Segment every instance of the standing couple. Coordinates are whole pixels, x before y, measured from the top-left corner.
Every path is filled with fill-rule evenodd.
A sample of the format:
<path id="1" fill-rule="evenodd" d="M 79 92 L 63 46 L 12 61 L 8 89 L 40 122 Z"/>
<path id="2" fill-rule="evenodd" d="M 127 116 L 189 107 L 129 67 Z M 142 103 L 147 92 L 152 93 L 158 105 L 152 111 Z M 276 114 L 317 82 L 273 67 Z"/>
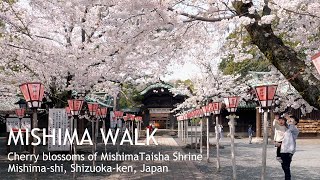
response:
<path id="1" fill-rule="evenodd" d="M 284 171 L 285 175 L 285 180 L 290 180 L 291 178 L 290 166 L 292 159 L 292 157 L 296 150 L 296 140 L 299 133 L 299 129 L 295 126 L 299 123 L 299 119 L 294 116 L 290 116 L 280 117 L 279 115 L 275 115 L 275 120 L 274 118 L 273 124 L 275 131 L 274 139 L 275 145 L 277 148 L 277 160 L 281 163 L 283 171 Z"/>

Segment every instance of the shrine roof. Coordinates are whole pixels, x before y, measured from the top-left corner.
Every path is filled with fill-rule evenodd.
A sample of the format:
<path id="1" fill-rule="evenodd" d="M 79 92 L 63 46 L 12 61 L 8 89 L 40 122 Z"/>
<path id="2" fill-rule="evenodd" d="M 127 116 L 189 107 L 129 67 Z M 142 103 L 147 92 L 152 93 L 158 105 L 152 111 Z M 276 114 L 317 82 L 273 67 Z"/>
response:
<path id="1" fill-rule="evenodd" d="M 149 91 L 156 88 L 163 88 L 170 89 L 174 87 L 172 85 L 160 82 L 159 82 L 151 85 L 150 85 L 140 92 L 140 95 L 144 95 L 145 94 Z"/>

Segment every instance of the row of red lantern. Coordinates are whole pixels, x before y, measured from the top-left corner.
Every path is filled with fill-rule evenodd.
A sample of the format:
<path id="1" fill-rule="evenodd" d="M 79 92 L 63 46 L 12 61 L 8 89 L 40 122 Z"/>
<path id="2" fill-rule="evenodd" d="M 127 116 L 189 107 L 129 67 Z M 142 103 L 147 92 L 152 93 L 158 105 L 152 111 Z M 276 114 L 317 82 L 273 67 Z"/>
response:
<path id="1" fill-rule="evenodd" d="M 40 83 L 33 82 L 31 83 L 25 83 L 19 86 L 29 107 L 35 109 L 40 107 L 41 105 L 44 94 L 44 86 Z M 263 108 L 270 107 L 272 104 L 277 87 L 277 85 L 269 85 L 265 86 L 259 86 L 255 87 L 255 91 L 257 96 L 259 100 L 260 106 Z M 211 113 L 218 114 L 221 107 L 221 103 L 217 102 L 215 103 L 211 103 L 206 106 L 188 113 L 179 118 L 187 119 L 196 117 L 207 116 Z M 83 104 L 83 100 L 68 100 L 69 110 L 70 108 L 70 114 L 74 116 L 79 115 Z M 231 112 L 235 112 L 239 103 L 240 98 L 236 96 L 234 97 L 224 98 L 224 103 L 226 104 L 226 108 Z M 89 104 L 88 105 L 89 112 L 91 116 L 95 116 L 99 107 L 97 103 Z M 115 117 L 119 118 L 123 117 L 123 112 L 119 111 L 115 111 Z M 312 58 L 315 61 L 319 60 L 320 55 L 317 55 Z M 133 115 L 128 114 L 128 119 L 133 120 L 135 119 Z M 99 115 L 106 116 L 106 111 L 104 109 Z M 20 111 L 16 113 L 20 113 L 20 116 L 17 114 L 20 118 L 22 112 Z"/>
<path id="2" fill-rule="evenodd" d="M 142 121 L 142 117 L 140 116 L 136 116 L 135 119 L 135 121 Z"/>
<path id="3" fill-rule="evenodd" d="M 74 99 L 72 100 L 68 100 L 68 107 L 66 107 L 66 111 L 69 116 L 74 115 L 72 116 L 76 116 L 79 115 L 82 108 L 83 102 L 85 101 L 78 99 Z M 94 116 L 102 118 L 106 118 L 107 112 L 107 108 L 103 107 L 99 107 L 99 104 L 95 103 L 88 103 L 88 108 L 90 116 Z"/>
<path id="4" fill-rule="evenodd" d="M 222 103 L 220 102 L 215 102 L 211 103 L 207 104 L 209 105 L 204 106 L 200 109 L 197 109 L 187 113 L 184 115 L 178 117 L 177 119 L 180 120 L 184 120 L 189 119 L 202 117 L 206 116 L 210 116 L 211 113 L 215 114 L 219 114 L 221 109 Z M 224 102 L 228 110 L 233 113 L 236 112 L 240 99 L 240 97 L 236 96 L 232 97 L 224 98 Z"/>
<path id="5" fill-rule="evenodd" d="M 126 114 L 126 116 L 123 116 L 124 112 L 120 111 L 115 111 L 114 114 L 115 118 L 121 118 L 125 120 L 123 121 L 131 120 L 131 121 L 135 120 L 138 121 L 142 121 L 142 117 L 140 116 L 136 116 L 132 114 Z"/>
<path id="6" fill-rule="evenodd" d="M 266 85 L 262 86 L 256 86 L 255 88 L 255 92 L 258 99 L 261 107 L 263 108 L 267 108 L 272 106 L 272 105 L 277 88 L 277 85 Z M 200 109 L 197 109 L 187 113 L 183 115 L 178 116 L 176 120 L 183 120 L 201 117 L 205 116 L 209 116 L 211 113 L 215 114 L 219 114 L 220 112 L 222 102 L 213 102 L 215 103 L 210 103 Z M 232 97 L 224 98 L 224 102 L 226 106 L 226 107 L 230 113 L 235 113 L 239 104 L 240 100 L 240 97 L 236 96 Z"/>
<path id="7" fill-rule="evenodd" d="M 126 115 L 128 118 L 128 120 L 134 121 L 135 117 L 135 115 L 131 114 L 126 114 Z"/>

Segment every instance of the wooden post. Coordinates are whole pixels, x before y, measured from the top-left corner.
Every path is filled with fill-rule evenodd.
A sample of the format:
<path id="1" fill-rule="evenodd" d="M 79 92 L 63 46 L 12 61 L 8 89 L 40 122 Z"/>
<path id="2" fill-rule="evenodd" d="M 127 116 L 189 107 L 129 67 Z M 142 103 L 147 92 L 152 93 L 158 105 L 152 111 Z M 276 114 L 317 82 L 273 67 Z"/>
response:
<path id="1" fill-rule="evenodd" d="M 203 118 L 200 118 L 200 154 L 204 153 L 203 152 L 203 146 L 202 148 L 203 142 L 202 144 L 203 136 L 202 132 L 203 130 Z"/>
<path id="2" fill-rule="evenodd" d="M 195 149 L 197 149 L 198 145 L 198 137 L 197 132 L 198 128 L 197 127 L 197 122 L 195 118 Z"/>
<path id="3" fill-rule="evenodd" d="M 210 145 L 209 142 L 209 117 L 206 117 L 206 123 L 207 129 L 206 127 L 207 131 L 207 162 L 209 162 L 209 154 L 210 156 L 209 149 L 210 149 L 209 146 Z"/>
<path id="4" fill-rule="evenodd" d="M 99 129 L 98 131 L 99 127 L 99 120 L 100 119 L 96 118 L 96 123 L 95 136 L 95 151 L 97 151 L 98 137 Z"/>
<path id="5" fill-rule="evenodd" d="M 193 143 L 194 139 L 193 141 L 194 133 L 193 131 L 194 127 L 194 123 L 195 125 L 194 121 L 191 120 L 191 148 L 194 148 L 195 147 Z"/>
<path id="6" fill-rule="evenodd" d="M 263 123 L 264 121 L 263 136 L 263 143 L 262 160 L 262 170 L 261 179 L 264 180 L 266 179 L 266 161 L 267 151 L 268 135 L 268 131 L 267 133 L 268 127 L 268 119 L 267 121 L 268 116 L 268 112 L 265 108 L 264 113 L 264 119 Z"/>
<path id="7" fill-rule="evenodd" d="M 104 117 L 103 122 L 103 128 L 105 135 L 106 133 L 106 124 L 105 123 L 106 119 Z M 106 144 L 104 144 L 105 148 L 105 154 L 106 152 Z M 102 141 L 103 143 L 103 139 L 102 137 Z"/>
<path id="8" fill-rule="evenodd" d="M 33 122 L 33 128 L 38 128 L 37 112 L 37 109 L 33 109 L 33 120 L 32 118 Z M 36 155 L 37 155 L 38 151 L 37 153 L 37 146 L 33 146 L 33 154 Z M 35 143 L 37 141 L 35 137 L 33 137 L 33 142 Z M 34 132 L 36 137 L 37 135 L 38 137 L 38 133 L 37 131 Z M 35 164 L 35 161 L 34 162 Z"/>
<path id="9" fill-rule="evenodd" d="M 20 141 L 19 147 L 19 151 L 22 155 L 22 145 Z M 20 131 L 21 130 L 22 124 L 21 125 L 22 121 L 21 123 L 22 118 L 19 118 L 20 125 L 19 129 L 20 127 Z M 22 135 L 22 140 L 24 140 L 24 133 L 21 131 L 23 133 L 21 133 Z"/>
<path id="10" fill-rule="evenodd" d="M 180 136 L 180 125 L 179 127 L 180 123 L 178 120 L 177 124 L 178 122 L 178 131 L 177 135 L 178 133 L 178 139 Z"/>
<path id="11" fill-rule="evenodd" d="M 179 139 L 181 139 L 181 132 L 182 128 L 181 130 L 181 125 L 182 119 L 181 122 L 180 120 L 178 124 L 179 130 Z"/>
<path id="12" fill-rule="evenodd" d="M 238 117 L 233 114 L 232 114 L 228 116 L 228 119 L 230 119 L 229 124 L 231 140 L 231 156 L 232 162 L 233 176 L 233 180 L 237 179 L 236 178 L 236 167 L 235 150 L 234 141 L 235 127 L 234 122 L 235 118 L 236 118 Z"/>
<path id="13" fill-rule="evenodd" d="M 217 171 L 220 171 L 220 155 L 219 151 L 220 147 L 219 143 L 221 134 L 221 132 L 219 132 L 219 125 L 220 127 L 219 122 L 219 118 L 217 114 L 215 118 L 216 118 L 216 142 L 217 158 Z"/>
<path id="14" fill-rule="evenodd" d="M 74 115 L 73 117 L 72 115 L 72 119 L 71 119 L 73 122 L 73 128 L 72 126 L 73 130 L 72 131 L 73 133 L 77 131 L 77 120 Z M 73 144 L 73 154 L 76 155 L 77 153 L 77 145 L 74 139 Z M 73 179 L 77 178 L 76 177 L 76 171 L 74 171 L 73 174 Z M 76 158 L 74 158 L 73 163 L 75 167 L 76 164 Z"/>
<path id="15" fill-rule="evenodd" d="M 91 120 L 91 124 L 92 128 L 91 127 L 92 131 L 92 136 L 91 134 L 93 143 L 92 148 L 92 155 L 94 155 L 95 151 L 95 128 L 94 123 L 94 119 L 92 116 Z M 92 160 L 93 163 L 93 166 L 95 166 L 95 161 L 93 158 L 93 162 Z"/>
<path id="16" fill-rule="evenodd" d="M 261 109 L 257 108 L 256 109 L 256 137 L 261 137 L 261 116 L 259 110 Z"/>
<path id="17" fill-rule="evenodd" d="M 187 143 L 189 138 L 188 127 L 188 119 L 186 122 L 186 141 Z"/>
<path id="18" fill-rule="evenodd" d="M 132 133 L 132 140 L 134 137 L 134 120 L 132 120 L 132 125 L 131 129 Z"/>
<path id="19" fill-rule="evenodd" d="M 184 130 L 184 124 L 185 120 L 183 121 L 182 122 L 181 126 L 182 130 L 182 133 L 181 131 L 182 135 L 182 139 L 181 137 L 182 141 L 184 141 L 184 135 L 185 137 Z"/>

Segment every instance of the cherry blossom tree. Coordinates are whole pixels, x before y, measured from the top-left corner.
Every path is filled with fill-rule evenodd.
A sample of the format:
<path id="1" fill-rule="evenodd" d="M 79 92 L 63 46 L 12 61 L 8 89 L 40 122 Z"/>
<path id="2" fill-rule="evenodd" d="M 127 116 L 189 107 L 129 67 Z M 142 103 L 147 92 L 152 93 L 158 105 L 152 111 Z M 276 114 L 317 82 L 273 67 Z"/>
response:
<path id="1" fill-rule="evenodd" d="M 32 0 L 10 3 L 1 0 L 1 12 L 0 16 L 1 24 L 1 68 L 0 77 L 3 84 L 2 88 L 8 88 L 28 80 L 38 80 L 45 83 L 47 87 L 60 91 L 74 89 L 80 91 L 103 90 L 111 94 L 118 94 L 121 82 L 134 82 L 138 84 L 143 84 L 157 80 L 166 71 L 166 67 L 173 59 L 177 63 L 181 63 L 186 60 L 198 61 L 206 67 L 219 63 L 219 59 L 231 57 L 235 61 L 266 58 L 310 105 L 319 108 L 320 104 L 319 76 L 310 62 L 310 57 L 319 51 L 319 12 L 315 11 L 320 7 L 318 0 L 186 0 L 169 0 L 135 1 L 124 0 L 107 2 L 74 0 L 68 1 L 47 1 Z M 209 82 L 227 78 L 226 82 L 231 82 L 238 77 L 223 77 L 213 68 L 214 75 L 204 72 L 197 80 L 199 95 L 203 93 L 207 95 L 219 94 L 217 83 L 211 87 L 205 87 Z M 239 31 L 241 38 L 229 38 L 234 31 Z M 231 88 L 233 83 L 226 83 L 226 91 Z M 211 53 L 213 49 L 217 49 L 218 53 Z M 233 40 L 235 45 L 228 46 Z"/>
<path id="2" fill-rule="evenodd" d="M 318 27 L 320 19 L 319 13 L 316 9 L 320 7 L 319 1 L 313 0 L 289 0 L 258 0 L 254 1 L 248 0 L 219 0 L 203 1 L 200 0 L 196 1 L 177 1 L 169 5 L 168 9 L 173 11 L 185 18 L 184 23 L 194 23 L 194 26 L 211 24 L 219 29 L 222 35 L 226 32 L 231 32 L 239 27 L 247 32 L 250 43 L 243 43 L 246 39 L 243 38 L 237 39 L 237 46 L 228 48 L 226 54 L 232 54 L 238 61 L 249 58 L 253 58 L 252 53 L 246 53 L 253 49 L 257 49 L 274 65 L 309 104 L 317 108 L 320 108 L 320 101 L 319 76 L 311 65 L 310 58 L 312 55 L 319 51 L 319 29 Z M 241 46 L 245 44 L 245 47 Z"/>
<path id="3" fill-rule="evenodd" d="M 128 82 L 139 84 L 157 80 L 165 71 L 166 66 L 177 48 L 176 44 L 178 36 L 171 36 L 174 34 L 173 27 L 176 22 L 174 13 L 168 13 L 166 8 L 157 1 L 140 2 L 122 1 L 106 1 L 108 2 L 75 0 L 69 1 L 47 1 L 32 0 L 10 3 L 1 0 L 1 21 L 4 25 L 1 32 L 2 36 L 0 40 L 1 46 L 1 82 L 7 90 L 12 90 L 14 95 L 17 91 L 18 84 L 28 81 L 39 81 L 44 83 L 48 89 L 57 91 L 72 90 L 87 92 L 98 90 L 102 90 L 111 95 L 119 93 L 121 83 Z"/>

